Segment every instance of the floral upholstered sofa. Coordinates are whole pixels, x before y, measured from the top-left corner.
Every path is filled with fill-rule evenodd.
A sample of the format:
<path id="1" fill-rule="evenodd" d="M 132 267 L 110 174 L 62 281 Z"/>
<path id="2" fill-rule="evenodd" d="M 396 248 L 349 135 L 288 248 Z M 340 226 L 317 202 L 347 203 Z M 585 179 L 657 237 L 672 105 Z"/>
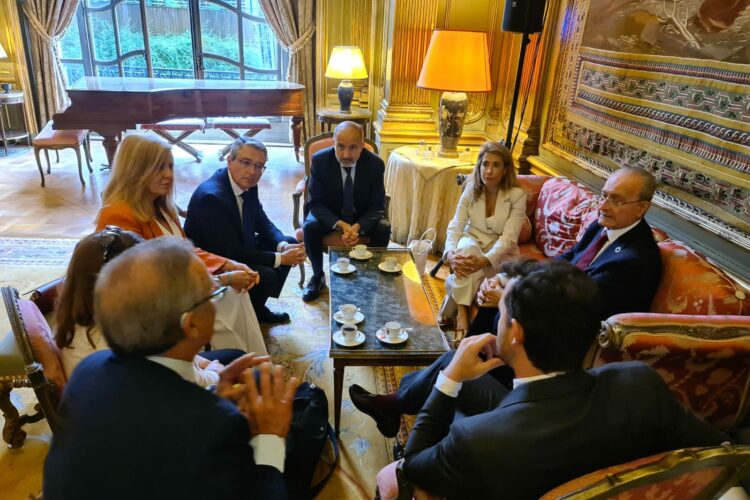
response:
<path id="1" fill-rule="evenodd" d="M 626 360 L 640 360 L 656 368 L 682 403 L 722 430 L 732 430 L 742 425 L 747 413 L 750 384 L 750 292 L 722 270 L 687 245 L 671 238 L 661 230 L 653 229 L 663 259 L 662 277 L 649 313 L 618 314 L 604 321 L 598 344 L 593 348 L 587 361 L 587 366 L 597 366 L 605 363 Z M 521 253 L 540 259 L 557 256 L 571 248 L 597 216 L 595 194 L 585 187 L 563 177 L 519 176 L 520 183 L 529 191 L 527 206 L 527 223 L 520 240 Z"/>

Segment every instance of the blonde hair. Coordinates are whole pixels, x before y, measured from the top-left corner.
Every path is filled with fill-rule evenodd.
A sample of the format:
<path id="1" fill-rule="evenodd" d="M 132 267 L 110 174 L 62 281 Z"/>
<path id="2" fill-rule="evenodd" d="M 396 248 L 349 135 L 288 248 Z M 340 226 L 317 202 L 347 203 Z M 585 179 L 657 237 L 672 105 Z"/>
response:
<path id="1" fill-rule="evenodd" d="M 471 180 L 468 188 L 471 189 L 472 198 L 472 202 L 476 202 L 484 192 L 485 187 L 481 177 L 481 166 L 485 155 L 490 153 L 499 156 L 506 168 L 499 185 L 501 191 L 507 191 L 519 185 L 517 179 L 512 157 L 510 150 L 504 145 L 498 142 L 488 141 L 481 146 L 478 156 L 476 164 L 470 178 Z"/>
<path id="2" fill-rule="evenodd" d="M 148 222 L 154 219 L 158 209 L 162 209 L 169 217 L 177 219 L 177 212 L 174 197 L 174 182 L 169 193 L 156 199 L 152 204 L 147 191 L 149 181 L 161 170 L 163 163 L 172 161 L 171 147 L 165 142 L 157 138 L 140 135 L 129 135 L 120 144 L 113 162 L 110 180 L 103 194 L 103 203 L 107 205 L 119 202 L 125 203 L 131 208 L 136 218 L 141 222 Z"/>

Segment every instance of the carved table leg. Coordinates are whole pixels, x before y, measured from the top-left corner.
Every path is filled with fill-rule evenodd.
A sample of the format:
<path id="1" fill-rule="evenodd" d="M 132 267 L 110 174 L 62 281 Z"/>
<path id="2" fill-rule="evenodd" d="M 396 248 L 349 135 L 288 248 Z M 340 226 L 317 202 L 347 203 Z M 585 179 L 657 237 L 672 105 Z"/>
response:
<path id="1" fill-rule="evenodd" d="M 21 429 L 21 422 L 18 411 L 10 400 L 10 393 L 13 388 L 9 385 L 4 384 L 0 386 L 0 405 L 5 421 L 2 433 L 4 441 L 12 448 L 20 448 L 23 444 L 27 433 Z"/>
<path id="2" fill-rule="evenodd" d="M 342 395 L 345 365 L 338 360 L 334 358 L 334 429 L 337 436 L 339 435 L 340 421 L 341 413 Z"/>
<path id="3" fill-rule="evenodd" d="M 118 141 L 116 135 L 103 135 L 103 146 L 105 150 L 107 158 L 108 163 L 110 167 L 112 166 L 114 157 L 118 146 Z"/>
<path id="4" fill-rule="evenodd" d="M 303 121 L 303 117 L 299 116 L 293 116 L 291 122 L 291 127 L 293 135 L 294 146 L 296 161 L 300 162 L 299 155 L 301 144 L 302 127 Z"/>

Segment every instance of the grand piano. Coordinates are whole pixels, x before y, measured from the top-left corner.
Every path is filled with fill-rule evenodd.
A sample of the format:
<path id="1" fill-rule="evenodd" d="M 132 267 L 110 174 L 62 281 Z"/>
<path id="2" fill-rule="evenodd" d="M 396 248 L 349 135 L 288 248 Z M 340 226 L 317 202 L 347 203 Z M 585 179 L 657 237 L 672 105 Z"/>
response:
<path id="1" fill-rule="evenodd" d="M 134 129 L 137 124 L 156 123 L 160 121 L 177 118 L 203 118 L 223 116 L 291 116 L 295 153 L 298 161 L 304 112 L 304 86 L 295 83 L 262 81 L 165 79 L 118 77 L 85 77 L 67 89 L 72 104 L 61 113 L 53 115 L 54 129 L 87 129 L 99 133 L 104 139 L 103 143 L 110 165 L 114 157 L 120 134 L 128 129 Z"/>

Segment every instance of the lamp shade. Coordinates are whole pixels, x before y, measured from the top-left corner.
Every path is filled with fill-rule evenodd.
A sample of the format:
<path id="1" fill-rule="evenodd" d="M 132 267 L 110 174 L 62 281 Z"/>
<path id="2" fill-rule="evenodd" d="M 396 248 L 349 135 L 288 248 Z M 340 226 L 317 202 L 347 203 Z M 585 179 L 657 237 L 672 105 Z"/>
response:
<path id="1" fill-rule="evenodd" d="M 489 57 L 486 32 L 434 30 L 425 58 L 417 84 L 418 88 L 458 92 L 487 92 L 491 90 L 491 83 L 489 67 Z"/>
<path id="2" fill-rule="evenodd" d="M 361 49 L 355 46 L 334 46 L 324 77 L 345 80 L 360 79 L 366 79 L 368 76 Z"/>
<path id="3" fill-rule="evenodd" d="M 2 47 L 2 43 L 0 43 L 0 59 L 5 59 L 8 57 L 6 52 L 3 46 Z"/>

